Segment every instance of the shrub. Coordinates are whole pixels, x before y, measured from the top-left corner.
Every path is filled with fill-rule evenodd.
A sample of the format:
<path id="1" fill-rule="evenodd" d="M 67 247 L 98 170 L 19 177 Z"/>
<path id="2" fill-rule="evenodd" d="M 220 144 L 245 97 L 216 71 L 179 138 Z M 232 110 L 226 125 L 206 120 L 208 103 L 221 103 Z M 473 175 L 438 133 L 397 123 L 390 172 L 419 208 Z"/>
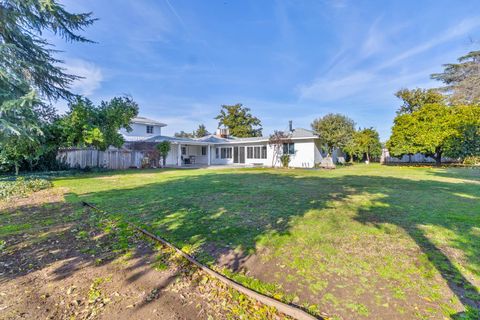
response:
<path id="1" fill-rule="evenodd" d="M 464 159 L 463 164 L 468 165 L 474 166 L 476 165 L 480 165 L 480 156 L 469 156 Z"/>
<path id="2" fill-rule="evenodd" d="M 287 168 L 289 165 L 290 159 L 290 155 L 288 154 L 283 154 L 280 158 L 280 159 L 282 166 L 282 167 Z"/>
<path id="3" fill-rule="evenodd" d="M 0 181 L 0 199 L 6 199 L 12 197 L 20 197 L 28 195 L 29 193 L 37 191 L 51 187 L 51 182 L 45 179 L 34 178 L 32 179 L 27 179 L 20 177 L 15 180 L 11 181 Z"/>

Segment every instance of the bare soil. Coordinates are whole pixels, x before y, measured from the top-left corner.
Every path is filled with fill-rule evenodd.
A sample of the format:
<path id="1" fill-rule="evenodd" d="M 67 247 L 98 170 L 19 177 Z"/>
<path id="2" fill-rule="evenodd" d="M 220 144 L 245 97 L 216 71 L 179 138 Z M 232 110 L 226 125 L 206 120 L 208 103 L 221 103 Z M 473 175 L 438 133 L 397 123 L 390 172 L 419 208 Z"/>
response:
<path id="1" fill-rule="evenodd" d="M 0 234 L 0 240 L 5 241 L 0 253 L 0 319 L 195 319 L 260 318 L 281 319 L 279 314 L 243 297 L 215 280 L 210 278 L 184 261 L 176 259 L 166 248 L 161 248 L 134 232 L 120 229 L 108 232 L 100 227 L 99 218 L 89 211 L 64 202 L 64 190 L 52 189 L 38 192 L 26 198 L 0 202 L 0 226 L 14 226 L 15 231 Z M 127 238 L 126 248 L 118 248 Z"/>

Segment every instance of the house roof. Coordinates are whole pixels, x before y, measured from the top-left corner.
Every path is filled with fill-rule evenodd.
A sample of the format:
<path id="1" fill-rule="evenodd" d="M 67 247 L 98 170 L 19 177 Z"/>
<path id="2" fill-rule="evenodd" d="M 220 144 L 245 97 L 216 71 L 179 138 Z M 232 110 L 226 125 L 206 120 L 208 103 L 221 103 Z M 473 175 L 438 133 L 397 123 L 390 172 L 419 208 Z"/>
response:
<path id="1" fill-rule="evenodd" d="M 227 142 L 228 143 L 230 139 L 218 137 L 218 136 L 211 134 L 212 135 L 208 135 L 200 138 L 195 139 L 198 141 L 201 141 L 211 143 L 223 143 Z"/>
<path id="2" fill-rule="evenodd" d="M 134 118 L 130 121 L 133 123 L 143 124 L 159 126 L 162 127 L 167 126 L 166 124 L 155 120 L 140 116 Z"/>
<path id="3" fill-rule="evenodd" d="M 318 138 L 318 134 L 317 136 L 313 131 L 302 128 L 296 128 L 292 131 L 291 138 Z"/>
<path id="4" fill-rule="evenodd" d="M 269 138 L 267 137 L 258 137 L 238 138 L 236 137 L 222 138 L 215 135 L 209 135 L 204 137 L 198 138 L 185 138 L 165 136 L 160 135 L 154 136 L 133 136 L 122 134 L 126 142 L 134 142 L 138 141 L 149 142 L 156 142 L 169 141 L 176 144 L 204 145 L 213 144 L 236 144 L 252 142 L 268 142 Z M 295 128 L 290 135 L 290 139 L 296 140 L 307 139 L 313 139 L 318 137 L 314 132 L 306 129 L 300 128 Z"/>
<path id="5" fill-rule="evenodd" d="M 169 141 L 172 143 L 178 144 L 203 145 L 208 145 L 209 143 L 208 142 L 200 141 L 196 139 L 184 138 L 166 136 L 158 135 L 156 136 L 150 137 L 143 140 L 145 142 L 158 142 Z"/>

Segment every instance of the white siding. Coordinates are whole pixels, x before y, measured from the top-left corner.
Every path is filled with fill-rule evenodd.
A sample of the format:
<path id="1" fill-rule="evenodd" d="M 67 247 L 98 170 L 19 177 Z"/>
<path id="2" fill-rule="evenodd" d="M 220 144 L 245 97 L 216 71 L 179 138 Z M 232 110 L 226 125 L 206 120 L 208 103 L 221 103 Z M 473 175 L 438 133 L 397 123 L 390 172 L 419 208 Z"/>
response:
<path id="1" fill-rule="evenodd" d="M 313 168 L 315 164 L 315 144 L 314 140 L 309 140 L 305 141 L 294 141 L 295 145 L 295 154 L 291 155 L 290 162 L 290 167 L 307 168 Z"/>
<path id="2" fill-rule="evenodd" d="M 120 129 L 120 133 L 124 134 L 128 136 L 154 136 L 161 135 L 161 126 L 155 125 L 153 127 L 153 133 L 151 134 L 147 134 L 146 127 L 147 129 L 147 125 L 145 124 L 132 123 L 131 125 L 132 131 L 128 133 L 124 128 Z"/>
<path id="3" fill-rule="evenodd" d="M 236 144 L 219 144 L 211 147 L 211 163 L 215 165 L 223 165 L 234 164 L 233 159 L 233 148 L 236 146 L 241 147 L 245 147 L 245 165 L 251 165 L 272 166 L 274 154 L 274 148 L 266 143 L 249 143 Z M 305 140 L 294 140 L 295 155 L 291 155 L 290 165 L 291 167 L 306 168 L 313 168 L 321 159 L 320 153 L 313 139 L 309 139 Z M 254 147 L 257 146 L 267 146 L 267 159 L 252 159 L 247 157 L 247 147 Z M 224 147 L 232 148 L 232 159 L 226 159 L 216 158 L 216 148 L 221 148 Z M 274 166 L 281 166 L 279 159 L 275 159 Z M 317 156 L 319 160 L 317 161 Z"/>

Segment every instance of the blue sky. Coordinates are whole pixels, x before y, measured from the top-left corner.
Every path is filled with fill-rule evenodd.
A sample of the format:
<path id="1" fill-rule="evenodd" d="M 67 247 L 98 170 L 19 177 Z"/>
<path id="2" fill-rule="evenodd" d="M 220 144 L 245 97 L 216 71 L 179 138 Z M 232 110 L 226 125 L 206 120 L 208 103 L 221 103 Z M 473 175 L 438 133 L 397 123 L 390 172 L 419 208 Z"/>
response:
<path id="1" fill-rule="evenodd" d="M 217 1 L 141 0 L 133 1 L 63 0 L 65 7 L 73 11 L 92 11 L 99 20 L 84 33 L 96 44 L 70 44 L 54 40 L 69 71 L 86 77 L 73 85 L 73 91 L 87 96 L 95 102 L 128 93 L 140 104 L 140 114 L 167 123 L 166 135 L 182 130 L 191 131 L 203 122 L 211 132 L 218 126 L 214 119 L 222 104 L 242 103 L 262 120 L 265 135 L 276 129 L 286 129 L 289 120 L 293 120 L 295 127 L 309 128 L 312 120 L 331 112 L 347 114 L 361 127 L 376 127 L 384 141 L 388 138 L 395 112 L 400 103 L 393 95 L 399 88 L 432 87 L 437 85 L 428 75 L 442 70 L 441 66 L 472 50 L 478 50 L 480 41 L 480 7 L 477 0 L 423 0 L 383 1 L 341 0 L 291 1 L 227 0 Z M 65 103 L 58 103 L 58 109 L 65 110 Z"/>

